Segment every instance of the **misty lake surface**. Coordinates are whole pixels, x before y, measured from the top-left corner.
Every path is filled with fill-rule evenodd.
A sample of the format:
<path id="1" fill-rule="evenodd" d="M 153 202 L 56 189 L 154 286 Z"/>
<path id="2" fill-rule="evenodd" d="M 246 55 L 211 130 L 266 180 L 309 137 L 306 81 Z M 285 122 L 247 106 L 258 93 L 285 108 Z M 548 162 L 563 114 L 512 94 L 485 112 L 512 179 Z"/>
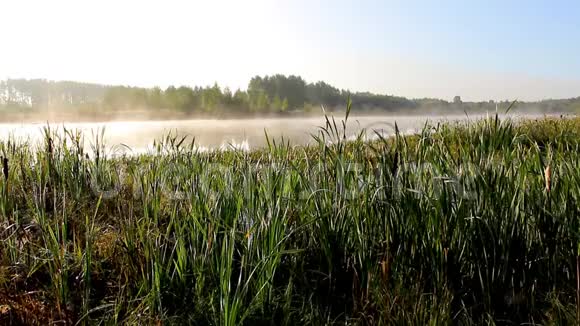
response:
<path id="1" fill-rule="evenodd" d="M 313 143 L 312 134 L 316 134 L 325 123 L 324 116 L 303 118 L 283 118 L 212 120 L 208 119 L 198 120 L 134 121 L 91 122 L 87 123 L 70 122 L 50 123 L 51 128 L 57 128 L 61 134 L 63 126 L 68 129 L 81 131 L 85 138 L 85 145 L 90 146 L 94 141 L 97 134 L 104 129 L 105 141 L 108 148 L 119 150 L 129 153 L 143 153 L 152 150 L 153 141 L 161 139 L 169 133 L 180 136 L 188 136 L 190 141 L 195 137 L 195 144 L 201 149 L 219 149 L 238 148 L 246 150 L 266 145 L 265 131 L 271 139 L 280 140 L 282 136 L 293 145 L 301 145 Z M 398 116 L 350 116 L 347 126 L 347 132 L 351 137 L 365 129 L 367 137 L 374 137 L 376 131 L 386 135 L 393 135 L 395 122 L 402 133 L 411 133 L 420 131 L 427 121 L 433 125 L 439 122 L 476 120 L 482 116 L 468 116 L 461 115 Z M 20 141 L 42 141 L 42 130 L 46 123 L 1 123 L 0 128 L 0 139 L 5 140 L 10 138 Z M 509 114 L 514 118 L 542 118 L 542 114 Z M 342 115 L 335 118 L 338 127 L 341 128 Z M 127 145 L 123 149 L 115 145 Z"/>

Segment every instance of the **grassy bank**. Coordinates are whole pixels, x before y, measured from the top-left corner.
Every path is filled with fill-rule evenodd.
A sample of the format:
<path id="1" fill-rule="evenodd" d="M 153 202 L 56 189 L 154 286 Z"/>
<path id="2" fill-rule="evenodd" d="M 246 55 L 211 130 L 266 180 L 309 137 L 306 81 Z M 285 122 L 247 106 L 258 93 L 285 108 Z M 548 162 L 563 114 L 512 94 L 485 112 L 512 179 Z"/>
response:
<path id="1" fill-rule="evenodd" d="M 580 250 L 580 119 L 546 119 L 519 123 L 491 118 L 464 125 L 426 126 L 418 136 L 396 137 L 366 142 L 361 139 L 347 141 L 341 123 L 330 120 L 317 136 L 318 146 L 295 148 L 271 139 L 269 148 L 250 152 L 237 151 L 197 153 L 190 141 L 169 137 L 157 143 L 157 154 L 112 159 L 103 154 L 104 146 L 96 141 L 93 149 L 83 149 L 81 135 L 70 133 L 61 138 L 48 129 L 42 147 L 0 141 L 3 164 L 0 192 L 0 322 L 47 324 L 50 320 L 76 324 L 213 324 L 217 325 L 370 324 L 413 324 L 417 325 L 513 323 L 565 324 L 575 322 L 577 311 L 578 258 Z"/>

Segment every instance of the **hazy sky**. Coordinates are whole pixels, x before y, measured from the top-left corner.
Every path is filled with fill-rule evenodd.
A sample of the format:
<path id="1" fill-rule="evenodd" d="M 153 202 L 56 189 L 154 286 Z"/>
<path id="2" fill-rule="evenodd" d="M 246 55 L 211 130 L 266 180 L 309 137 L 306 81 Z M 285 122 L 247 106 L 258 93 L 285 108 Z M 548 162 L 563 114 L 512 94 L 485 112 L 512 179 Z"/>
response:
<path id="1" fill-rule="evenodd" d="M 386 1 L 342 1 L 288 0 L 284 1 L 236 0 L 187 1 L 69 0 L 0 0 L 0 78 L 41 78 L 142 86 L 205 85 L 215 82 L 233 88 L 245 88 L 251 76 L 277 73 L 302 75 L 307 81 L 324 80 L 340 88 L 415 97 L 436 97 L 449 99 L 458 94 L 467 100 L 512 99 L 529 100 L 580 96 L 580 1 L 491 0 L 483 1 Z"/>

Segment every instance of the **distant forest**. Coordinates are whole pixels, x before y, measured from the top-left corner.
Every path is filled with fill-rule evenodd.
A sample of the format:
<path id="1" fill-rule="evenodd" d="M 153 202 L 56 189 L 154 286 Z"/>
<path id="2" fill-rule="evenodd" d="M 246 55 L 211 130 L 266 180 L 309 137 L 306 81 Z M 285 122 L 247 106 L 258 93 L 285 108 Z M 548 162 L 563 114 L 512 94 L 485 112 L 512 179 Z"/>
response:
<path id="1" fill-rule="evenodd" d="M 508 107 L 508 102 L 496 103 L 492 101 L 482 102 L 462 102 L 459 93 L 452 102 L 436 99 L 409 99 L 402 97 L 361 92 L 351 92 L 334 87 L 324 82 L 309 83 L 298 76 L 278 75 L 264 77 L 256 76 L 251 79 L 246 90 L 231 91 L 216 84 L 206 87 L 171 86 L 165 89 L 102 85 L 64 81 L 50 81 L 42 79 L 10 79 L 0 82 L 0 109 L 4 118 L 17 114 L 36 114 L 46 112 L 55 112 L 67 114 L 98 116 L 119 113 L 144 112 L 196 116 L 236 116 L 281 115 L 304 114 L 310 112 L 319 112 L 322 106 L 328 111 L 343 111 L 349 95 L 353 104 L 353 111 L 360 113 L 400 113 L 407 114 L 437 112 L 471 112 L 495 110 L 497 104 L 502 108 Z M 580 112 L 580 98 L 521 103 L 518 108 L 547 112 Z"/>

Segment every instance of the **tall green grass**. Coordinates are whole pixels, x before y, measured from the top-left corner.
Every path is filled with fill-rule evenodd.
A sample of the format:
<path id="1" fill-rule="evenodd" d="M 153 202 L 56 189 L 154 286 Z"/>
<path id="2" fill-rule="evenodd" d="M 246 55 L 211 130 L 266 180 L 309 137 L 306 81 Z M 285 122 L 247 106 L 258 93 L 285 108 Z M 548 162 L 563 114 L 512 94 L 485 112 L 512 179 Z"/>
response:
<path id="1" fill-rule="evenodd" d="M 346 124 L 329 117 L 314 137 L 316 145 L 296 148 L 283 140 L 268 139 L 268 147 L 248 152 L 241 151 L 197 152 L 194 140 L 169 136 L 156 142 L 156 151 L 145 155 L 112 157 L 99 134 L 94 135 L 93 148 L 84 149 L 83 135 L 67 130 L 61 133 L 46 127 L 44 145 L 0 140 L 0 154 L 7 159 L 0 182 L 0 322 L 42 324 L 52 321 L 76 324 L 213 324 L 217 325 L 372 324 L 572 324 L 577 319 L 577 260 L 580 244 L 580 121 L 576 119 L 547 119 L 519 122 L 493 117 L 464 124 L 426 125 L 418 135 L 385 137 L 379 133 L 374 141 L 365 140 L 362 133 L 353 139 L 347 138 Z"/>

